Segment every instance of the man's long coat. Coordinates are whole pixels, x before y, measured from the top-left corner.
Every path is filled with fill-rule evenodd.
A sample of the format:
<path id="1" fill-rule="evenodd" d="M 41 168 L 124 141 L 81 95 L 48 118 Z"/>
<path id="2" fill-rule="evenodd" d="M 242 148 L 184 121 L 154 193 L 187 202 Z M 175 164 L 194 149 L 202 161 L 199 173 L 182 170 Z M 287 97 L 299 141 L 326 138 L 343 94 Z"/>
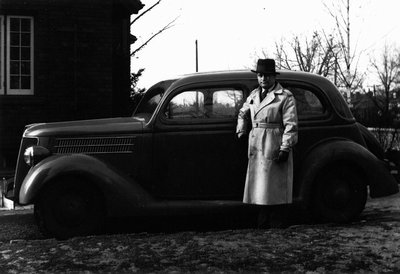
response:
<path id="1" fill-rule="evenodd" d="M 293 176 L 293 163 L 292 148 L 297 143 L 298 133 L 298 121 L 295 100 L 291 92 L 285 89 L 278 83 L 260 103 L 260 88 L 253 90 L 239 112 L 237 128 L 237 133 L 241 132 L 245 132 L 248 127 L 248 123 L 252 123 L 252 128 L 249 134 L 248 155 L 249 159 L 243 201 L 245 203 L 264 205 L 286 204 L 292 202 Z M 289 151 L 289 157 L 288 161 L 279 163 L 276 160 L 280 150 Z"/>

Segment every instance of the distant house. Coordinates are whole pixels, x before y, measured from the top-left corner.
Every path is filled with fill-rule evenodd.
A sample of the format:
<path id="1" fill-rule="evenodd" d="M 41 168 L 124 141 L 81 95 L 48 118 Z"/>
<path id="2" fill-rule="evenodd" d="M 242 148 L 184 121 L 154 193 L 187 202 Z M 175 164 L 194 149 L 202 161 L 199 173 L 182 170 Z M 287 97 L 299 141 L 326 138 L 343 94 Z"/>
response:
<path id="1" fill-rule="evenodd" d="M 373 92 L 363 93 L 358 92 L 353 95 L 352 101 L 352 106 L 353 104 L 352 112 L 355 117 L 357 121 L 368 127 L 376 127 L 380 126 L 381 121 L 381 117 L 379 114 L 379 107 L 376 105 L 383 105 L 384 98 L 380 96 L 375 96 L 371 93 Z"/>
<path id="2" fill-rule="evenodd" d="M 30 123 L 97 118 L 126 115 L 130 112 L 129 107 L 130 85 L 129 81 L 130 69 L 130 14 L 136 14 L 144 5 L 138 0 L 81 0 L 77 1 L 63 0 L 0 0 L 0 169 L 12 169 L 15 164 L 20 139 L 25 125 Z"/>

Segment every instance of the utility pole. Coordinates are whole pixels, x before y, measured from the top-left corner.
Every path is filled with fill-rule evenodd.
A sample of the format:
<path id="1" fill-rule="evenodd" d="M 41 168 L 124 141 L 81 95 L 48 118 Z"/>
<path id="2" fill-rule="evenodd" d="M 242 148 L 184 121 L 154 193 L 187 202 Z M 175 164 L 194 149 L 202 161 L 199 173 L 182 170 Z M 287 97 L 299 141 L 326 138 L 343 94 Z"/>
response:
<path id="1" fill-rule="evenodd" d="M 196 67 L 196 72 L 198 72 L 198 42 L 196 38 L 195 43 L 195 51 Z M 196 91 L 196 110 L 198 114 L 199 111 L 199 93 L 200 92 Z"/>
<path id="2" fill-rule="evenodd" d="M 195 52 L 196 66 L 196 72 L 198 72 L 198 42 L 196 38 L 195 43 Z"/>

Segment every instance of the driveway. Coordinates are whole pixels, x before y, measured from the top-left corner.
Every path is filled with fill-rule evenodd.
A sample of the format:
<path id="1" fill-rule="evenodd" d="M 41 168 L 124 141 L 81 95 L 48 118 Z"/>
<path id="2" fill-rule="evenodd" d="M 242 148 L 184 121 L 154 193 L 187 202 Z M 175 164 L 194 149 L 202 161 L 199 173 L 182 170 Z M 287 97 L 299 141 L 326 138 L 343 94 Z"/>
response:
<path id="1" fill-rule="evenodd" d="M 294 225 L 286 229 L 272 229 L 260 230 L 252 228 L 225 229 L 214 231 L 210 229 L 199 231 L 180 229 L 168 232 L 137 232 L 127 231 L 114 234 L 86 237 L 79 237 L 64 241 L 43 238 L 34 225 L 32 211 L 21 211 L 14 214 L 2 212 L 0 218 L 1 240 L 0 251 L 0 268 L 2 272 L 15 273 L 59 272 L 80 271 L 89 273 L 106 272 L 169 272 L 173 273 L 190 272 L 300 272 L 322 273 L 329 272 L 400 272 L 400 194 L 383 199 L 369 200 L 360 220 L 347 225 L 323 224 L 306 224 Z"/>

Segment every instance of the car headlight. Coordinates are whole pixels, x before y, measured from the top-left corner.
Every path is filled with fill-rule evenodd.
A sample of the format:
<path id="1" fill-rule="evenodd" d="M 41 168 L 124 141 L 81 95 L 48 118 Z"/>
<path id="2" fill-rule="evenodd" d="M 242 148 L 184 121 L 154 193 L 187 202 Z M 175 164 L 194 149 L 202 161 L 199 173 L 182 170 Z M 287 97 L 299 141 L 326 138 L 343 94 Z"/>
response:
<path id="1" fill-rule="evenodd" d="M 24 160 L 27 165 L 32 166 L 36 165 L 38 163 L 45 158 L 51 155 L 50 151 L 47 148 L 39 146 L 31 146 L 26 149 L 24 153 Z"/>

